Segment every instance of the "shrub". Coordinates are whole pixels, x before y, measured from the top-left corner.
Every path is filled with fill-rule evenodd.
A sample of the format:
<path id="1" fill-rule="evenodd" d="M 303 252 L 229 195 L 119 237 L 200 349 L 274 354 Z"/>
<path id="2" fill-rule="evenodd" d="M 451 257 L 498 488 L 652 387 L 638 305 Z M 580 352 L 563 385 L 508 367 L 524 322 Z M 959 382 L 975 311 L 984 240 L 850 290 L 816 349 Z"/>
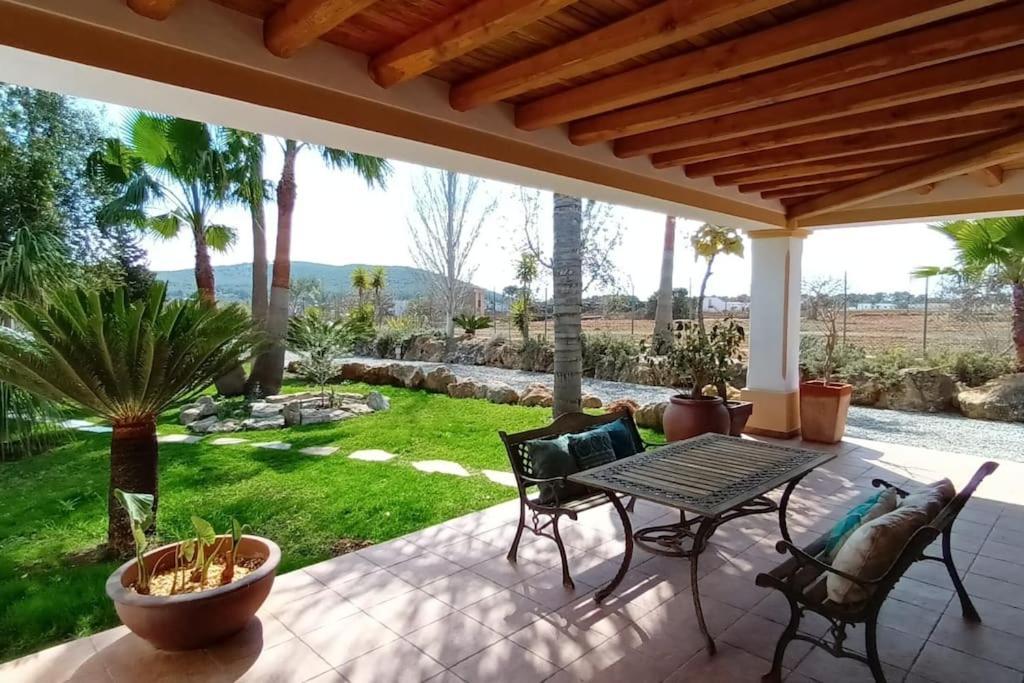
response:
<path id="1" fill-rule="evenodd" d="M 492 320 L 489 316 L 483 315 L 479 316 L 463 314 L 453 318 L 453 322 L 461 328 L 462 328 L 466 335 L 473 337 L 476 331 L 492 327 Z"/>
<path id="2" fill-rule="evenodd" d="M 586 334 L 581 336 L 584 375 L 601 379 L 628 381 L 636 378 L 641 350 L 639 345 L 631 339 L 616 337 L 606 334 Z"/>
<path id="3" fill-rule="evenodd" d="M 323 395 L 325 385 L 336 374 L 335 358 L 349 348 L 349 342 L 343 321 L 328 321 L 318 308 L 309 308 L 305 313 L 295 316 L 289 321 L 288 336 L 288 346 L 304 356 L 298 368 L 307 380 L 318 385 Z"/>
<path id="4" fill-rule="evenodd" d="M 364 346 L 371 343 L 375 339 L 376 335 L 374 326 L 375 312 L 371 304 L 362 304 L 354 307 L 347 315 L 342 325 L 347 340 L 354 346 Z"/>
<path id="5" fill-rule="evenodd" d="M 540 339 L 528 338 L 524 340 L 519 348 L 519 353 L 520 369 L 527 371 L 544 371 L 549 362 L 553 362 L 553 345 L 546 340 Z"/>
<path id="6" fill-rule="evenodd" d="M 959 381 L 971 387 L 979 386 L 990 380 L 1005 374 L 1014 373 L 1015 365 L 1011 356 L 970 350 L 942 354 L 934 358 L 942 369 Z"/>
<path id="7" fill-rule="evenodd" d="M 401 359 L 413 337 L 428 332 L 428 323 L 423 317 L 416 315 L 403 315 L 389 318 L 382 324 L 374 341 L 374 351 L 378 357 Z"/>

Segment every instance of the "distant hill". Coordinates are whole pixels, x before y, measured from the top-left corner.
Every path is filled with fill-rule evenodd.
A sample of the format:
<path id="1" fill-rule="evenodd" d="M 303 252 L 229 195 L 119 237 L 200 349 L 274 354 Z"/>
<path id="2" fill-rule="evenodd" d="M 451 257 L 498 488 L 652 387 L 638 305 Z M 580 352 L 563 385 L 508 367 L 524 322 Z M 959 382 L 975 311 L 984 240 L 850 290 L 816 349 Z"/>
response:
<path id="1" fill-rule="evenodd" d="M 352 271 L 361 266 L 368 269 L 374 267 L 366 264 L 350 264 L 338 266 L 306 262 L 292 262 L 292 279 L 310 279 L 319 281 L 323 290 L 329 294 L 347 294 L 352 292 L 350 281 Z M 215 267 L 216 294 L 219 300 L 248 302 L 251 294 L 252 268 L 250 263 Z M 388 282 L 387 291 L 396 300 L 409 300 L 425 295 L 429 287 L 429 277 L 425 270 L 404 266 L 384 266 Z M 168 282 L 168 295 L 173 298 L 187 298 L 195 293 L 195 278 L 193 269 L 155 272 L 157 279 Z"/>

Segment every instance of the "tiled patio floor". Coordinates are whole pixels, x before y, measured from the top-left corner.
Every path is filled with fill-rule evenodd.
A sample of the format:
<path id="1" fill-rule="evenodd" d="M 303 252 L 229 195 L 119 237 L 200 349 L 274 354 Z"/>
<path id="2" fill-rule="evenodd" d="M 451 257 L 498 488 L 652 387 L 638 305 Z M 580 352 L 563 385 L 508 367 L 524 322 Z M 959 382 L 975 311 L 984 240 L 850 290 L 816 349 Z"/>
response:
<path id="1" fill-rule="evenodd" d="M 613 512 L 599 508 L 564 526 L 577 590 L 563 590 L 554 543 L 525 534 L 518 566 L 504 560 L 518 506 L 511 502 L 397 540 L 280 576 L 265 607 L 244 633 L 213 649 L 189 653 L 161 653 L 119 628 L 0 665 L 0 681 L 318 681 L 389 682 L 406 681 L 529 683 L 535 681 L 759 681 L 782 625 L 785 602 L 754 585 L 754 576 L 781 561 L 773 546 L 778 534 L 773 516 L 747 517 L 721 529 L 701 561 L 704 610 L 720 649 L 715 657 L 708 656 L 695 623 L 686 561 L 637 553 L 627 578 L 605 606 L 596 607 L 591 593 L 615 574 L 622 551 L 622 534 Z M 957 562 L 985 623 L 978 627 L 964 623 L 943 566 L 920 562 L 897 587 L 882 612 L 879 642 L 890 681 L 1021 683 L 1024 673 L 1024 465 L 1004 462 L 960 516 L 952 538 Z M 962 486 L 982 460 L 907 447 L 851 440 L 836 446 L 841 455 L 805 480 L 791 502 L 791 524 L 799 542 L 820 533 L 879 477 L 907 486 L 948 476 Z M 804 643 L 793 643 L 786 657 L 787 681 L 834 683 L 869 680 L 866 667 L 851 660 L 836 660 Z M 634 513 L 634 526 L 675 514 L 664 508 L 641 502 Z"/>

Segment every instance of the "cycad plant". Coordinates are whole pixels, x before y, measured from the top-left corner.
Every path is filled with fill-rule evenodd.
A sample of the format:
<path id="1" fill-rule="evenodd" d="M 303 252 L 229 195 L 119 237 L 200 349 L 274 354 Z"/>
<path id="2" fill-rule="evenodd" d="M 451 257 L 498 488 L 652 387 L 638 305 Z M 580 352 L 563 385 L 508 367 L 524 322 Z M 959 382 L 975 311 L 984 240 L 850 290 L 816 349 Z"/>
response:
<path id="1" fill-rule="evenodd" d="M 1024 372 L 1024 216 L 1007 217 L 954 221 L 931 226 L 953 240 L 957 253 L 958 268 L 923 267 L 915 270 L 914 275 L 920 277 L 929 277 L 939 275 L 953 275 L 969 281 L 976 281 L 990 275 L 998 282 L 1010 287 L 1012 292 L 1012 317 L 1011 334 L 1016 353 L 1018 372 Z"/>
<path id="2" fill-rule="evenodd" d="M 130 553 L 134 544 L 128 517 L 112 497 L 115 488 L 157 496 L 157 461 L 156 418 L 161 412 L 184 397 L 201 391 L 251 349 L 255 339 L 249 315 L 239 304 L 216 308 L 194 300 L 167 302 L 164 283 L 152 284 L 147 297 L 128 303 L 123 289 L 99 292 L 80 287 L 59 290 L 40 302 L 7 304 L 6 309 L 24 331 L 0 330 L 0 379 L 46 399 L 61 402 L 110 421 L 113 426 L 108 504 L 108 545 L 119 554 Z"/>

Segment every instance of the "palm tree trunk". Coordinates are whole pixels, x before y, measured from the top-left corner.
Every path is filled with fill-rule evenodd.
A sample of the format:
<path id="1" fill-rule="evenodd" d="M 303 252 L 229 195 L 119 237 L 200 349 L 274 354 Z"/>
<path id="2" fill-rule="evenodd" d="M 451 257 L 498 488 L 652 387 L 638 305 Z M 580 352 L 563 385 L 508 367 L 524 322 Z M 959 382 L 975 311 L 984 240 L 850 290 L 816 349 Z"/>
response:
<path id="1" fill-rule="evenodd" d="M 267 395 L 279 393 L 283 379 L 285 348 L 288 319 L 290 292 L 290 250 L 293 214 L 297 192 L 295 176 L 295 164 L 299 148 L 295 140 L 286 140 L 282 172 L 277 188 L 278 219 L 270 298 L 266 322 L 267 348 L 255 361 L 250 384 L 258 384 L 258 394 Z"/>
<path id="2" fill-rule="evenodd" d="M 265 228 L 265 214 L 263 201 L 259 201 L 250 207 L 253 241 L 252 291 L 251 306 L 254 322 L 258 325 L 263 325 L 266 318 L 268 306 L 268 267 Z"/>
<path id="3" fill-rule="evenodd" d="M 552 266 L 553 276 L 554 326 L 554 394 L 553 413 L 555 417 L 565 413 L 581 411 L 582 356 L 581 333 L 582 287 L 581 234 L 582 206 L 581 199 L 555 193 L 554 197 L 553 228 L 554 233 Z"/>
<path id="4" fill-rule="evenodd" d="M 656 308 L 654 331 L 652 342 L 652 351 L 657 355 L 665 354 L 672 346 L 673 295 L 672 286 L 674 262 L 674 245 L 676 226 L 676 218 L 672 216 L 666 216 L 660 282 Z"/>
<path id="5" fill-rule="evenodd" d="M 1016 351 L 1017 365 L 1017 370 L 1024 373 L 1024 283 L 1019 282 L 1012 285 L 1012 336 Z"/>
<path id="6" fill-rule="evenodd" d="M 114 497 L 113 492 L 118 488 L 126 492 L 150 494 L 154 496 L 154 517 L 156 513 L 158 498 L 158 449 L 155 418 L 135 423 L 114 425 L 111 442 L 110 481 L 108 496 L 108 547 L 119 556 L 128 556 L 133 553 L 134 541 L 128 516 Z"/>
<path id="7" fill-rule="evenodd" d="M 704 315 L 704 303 L 707 284 L 712 273 L 712 268 L 715 257 L 713 254 L 708 260 L 706 271 L 702 280 L 697 303 L 697 310 L 698 328 L 702 337 L 706 334 Z"/>
<path id="8" fill-rule="evenodd" d="M 205 234 L 202 226 L 193 226 L 193 236 L 195 248 L 195 277 L 199 298 L 203 301 L 210 304 L 215 304 L 215 278 L 211 262 Z"/>

